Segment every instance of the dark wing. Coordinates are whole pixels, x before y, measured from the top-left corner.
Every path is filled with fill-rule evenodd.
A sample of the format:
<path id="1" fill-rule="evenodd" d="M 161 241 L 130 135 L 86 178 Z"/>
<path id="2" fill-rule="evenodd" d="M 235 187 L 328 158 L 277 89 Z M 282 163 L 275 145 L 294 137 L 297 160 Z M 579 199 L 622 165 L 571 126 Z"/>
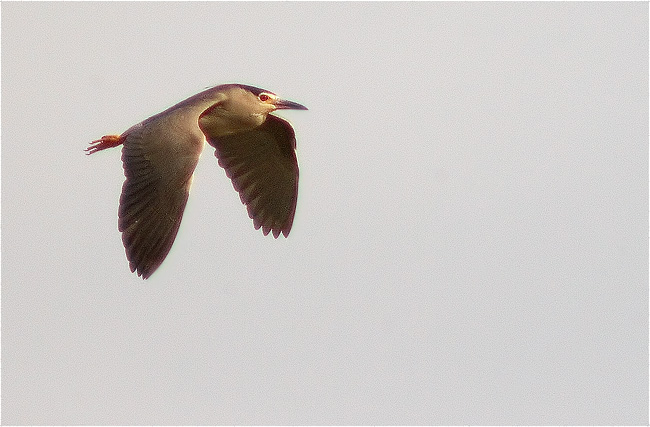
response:
<path id="1" fill-rule="evenodd" d="M 197 163 L 203 143 L 203 138 L 181 133 L 177 134 L 165 130 L 164 123 L 149 123 L 143 128 L 130 133 L 126 136 L 122 153 L 123 166 L 126 178 L 120 199 L 118 228 L 123 233 L 122 237 L 131 271 L 146 279 L 160 266 L 170 250 L 177 234 L 188 197 L 193 173 Z"/>
<path id="2" fill-rule="evenodd" d="M 241 201 L 245 204 L 256 229 L 262 228 L 264 236 L 271 232 L 276 239 L 281 232 L 286 238 L 291 230 L 296 208 L 299 172 L 295 151 L 296 144 L 294 131 L 288 122 L 270 114 L 263 124 L 254 129 L 226 136 L 213 136 L 218 133 L 210 130 L 210 120 L 199 120 L 200 127 L 206 136 L 207 142 L 216 149 L 216 155 L 220 166 L 224 168 L 235 189 L 240 195 Z"/>

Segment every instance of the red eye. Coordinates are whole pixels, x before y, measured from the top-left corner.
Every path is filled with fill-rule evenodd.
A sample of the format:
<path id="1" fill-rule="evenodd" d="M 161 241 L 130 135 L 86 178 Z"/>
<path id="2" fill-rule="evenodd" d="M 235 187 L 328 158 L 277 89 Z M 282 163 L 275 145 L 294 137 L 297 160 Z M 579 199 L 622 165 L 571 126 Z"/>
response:
<path id="1" fill-rule="evenodd" d="M 265 102 L 271 98 L 266 94 L 261 94 L 260 93 L 259 98 L 262 102 Z"/>

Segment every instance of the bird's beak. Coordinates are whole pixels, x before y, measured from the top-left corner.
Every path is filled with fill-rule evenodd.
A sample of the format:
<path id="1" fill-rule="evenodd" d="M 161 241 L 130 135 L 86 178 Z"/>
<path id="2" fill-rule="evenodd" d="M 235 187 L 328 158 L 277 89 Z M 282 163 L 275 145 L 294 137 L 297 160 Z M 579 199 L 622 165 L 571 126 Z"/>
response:
<path id="1" fill-rule="evenodd" d="M 274 103 L 276 109 L 288 109 L 303 110 L 307 110 L 307 107 L 304 106 L 295 102 L 290 101 L 282 99 L 276 99 Z"/>

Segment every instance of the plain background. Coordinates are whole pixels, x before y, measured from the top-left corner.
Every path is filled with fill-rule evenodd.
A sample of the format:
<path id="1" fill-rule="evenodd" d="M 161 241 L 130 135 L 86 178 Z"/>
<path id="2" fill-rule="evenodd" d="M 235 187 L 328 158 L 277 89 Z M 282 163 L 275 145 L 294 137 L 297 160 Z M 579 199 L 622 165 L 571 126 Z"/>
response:
<path id="1" fill-rule="evenodd" d="M 151 3 L 2 3 L 2 421 L 6 424 L 648 424 L 648 3 Z M 119 148 L 85 157 L 87 143 L 105 134 L 116 133 L 207 87 L 228 81 L 257 85 L 309 107 L 309 111 L 283 112 L 296 128 L 301 176 L 298 209 L 291 236 L 275 240 L 256 231 L 209 146 L 201 158 L 180 233 L 166 261 L 148 282 L 129 272 L 117 226 L 117 205 L 123 179 Z"/>

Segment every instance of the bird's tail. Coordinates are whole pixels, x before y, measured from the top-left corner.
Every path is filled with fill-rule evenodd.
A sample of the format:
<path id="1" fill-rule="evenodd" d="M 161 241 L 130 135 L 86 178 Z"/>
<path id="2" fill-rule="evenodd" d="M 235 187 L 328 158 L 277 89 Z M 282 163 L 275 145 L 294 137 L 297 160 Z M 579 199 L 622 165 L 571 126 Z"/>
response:
<path id="1" fill-rule="evenodd" d="M 104 135 L 101 139 L 97 140 L 91 142 L 89 147 L 85 149 L 87 155 L 109 148 L 115 147 L 125 142 L 121 135 Z"/>

